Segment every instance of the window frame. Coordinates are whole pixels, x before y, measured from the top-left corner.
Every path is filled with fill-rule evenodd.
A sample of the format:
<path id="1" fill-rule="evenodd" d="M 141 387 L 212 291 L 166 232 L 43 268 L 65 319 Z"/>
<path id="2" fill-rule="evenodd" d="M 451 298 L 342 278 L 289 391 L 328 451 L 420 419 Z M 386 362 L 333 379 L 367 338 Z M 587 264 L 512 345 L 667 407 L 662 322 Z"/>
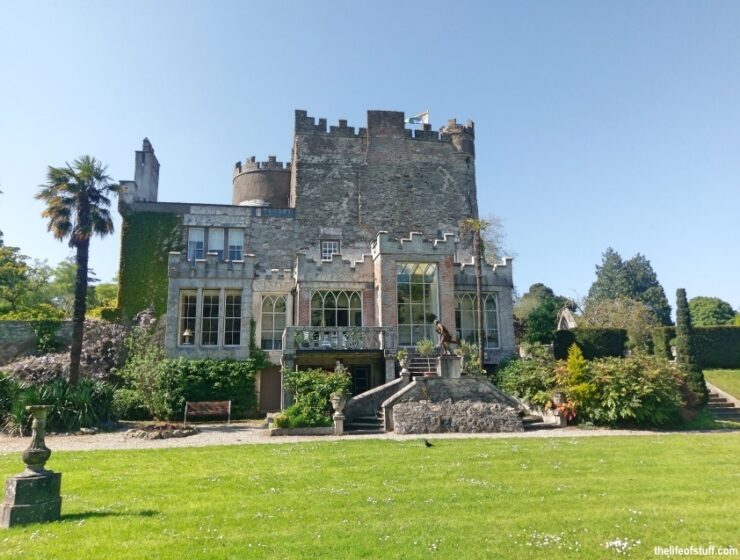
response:
<path id="1" fill-rule="evenodd" d="M 309 307 L 310 326 L 315 326 L 331 328 L 338 327 L 362 327 L 364 319 L 364 313 L 362 297 L 362 291 L 358 290 L 312 290 Z M 333 311 L 335 324 L 331 325 L 321 324 L 317 325 L 314 319 L 314 313 L 318 313 L 322 323 L 326 322 L 327 314 Z M 347 317 L 347 325 L 339 325 L 340 312 L 346 311 Z M 344 295 L 347 299 L 347 307 L 339 307 L 339 298 Z M 334 306 L 327 307 L 327 302 L 330 296 L 334 298 Z M 321 299 L 321 307 L 315 307 L 314 303 L 317 296 Z M 355 295 L 359 301 L 359 306 L 352 306 L 352 300 Z M 357 322 L 357 313 L 359 313 L 359 325 Z"/>
<path id="2" fill-rule="evenodd" d="M 201 313 L 200 318 L 201 329 L 200 336 L 200 346 L 211 348 L 220 346 L 220 331 L 221 303 L 220 290 L 210 290 L 204 289 L 202 292 L 200 306 Z M 211 339 L 215 333 L 215 342 L 205 342 L 206 335 Z M 209 297 L 208 307 L 212 313 L 206 316 L 206 301 Z M 216 300 L 215 311 L 215 315 L 212 314 L 213 304 L 213 296 Z M 206 327 L 206 321 L 208 321 L 208 330 Z M 215 323 L 215 331 L 212 328 Z"/>
<path id="3" fill-rule="evenodd" d="M 282 350 L 282 336 L 284 331 L 287 326 L 288 314 L 288 298 L 287 294 L 263 294 L 260 303 L 260 349 L 268 351 L 275 351 Z M 275 328 L 275 317 L 281 314 L 283 315 L 283 327 L 279 330 Z M 281 299 L 284 306 L 284 310 L 280 312 L 275 311 L 275 307 Z M 267 333 L 271 334 L 269 348 L 265 347 L 265 337 Z M 268 299 L 271 303 L 271 310 L 265 311 L 264 307 Z M 265 318 L 269 317 L 269 325 Z"/>
<path id="4" fill-rule="evenodd" d="M 334 254 L 341 254 L 341 240 L 337 239 L 320 239 L 320 254 L 322 262 L 330 262 L 332 259 Z M 332 251 L 327 251 L 325 256 L 325 247 L 332 247 L 336 249 Z"/>
<path id="5" fill-rule="evenodd" d="M 223 327 L 223 347 L 237 347 L 241 346 L 241 337 L 242 317 L 243 307 L 242 292 L 234 290 L 225 290 L 224 294 Z M 229 304 L 229 298 L 238 298 L 238 304 Z M 237 342 L 227 342 L 230 336 L 236 336 Z M 229 328 L 229 321 L 232 321 L 231 328 Z"/>
<path id="6" fill-rule="evenodd" d="M 187 254 L 187 260 L 191 261 L 196 260 L 201 260 L 205 258 L 205 252 L 206 228 L 189 226 L 188 229 Z M 201 237 L 200 240 L 192 239 L 194 232 L 200 232 Z M 192 244 L 200 242 L 200 248 L 193 247 Z M 196 256 L 199 252 L 200 256 Z"/>
<path id="7" fill-rule="evenodd" d="M 473 292 L 455 292 L 455 309 L 456 331 L 458 339 L 468 341 L 479 346 L 477 327 L 477 294 Z M 484 350 L 496 350 L 501 348 L 500 335 L 500 322 L 498 300 L 498 292 L 482 292 L 483 302 L 483 322 L 485 341 Z M 472 307 L 469 318 L 464 316 L 462 304 L 465 299 L 469 301 Z M 493 330 L 488 329 L 491 321 L 491 312 L 494 320 Z M 472 327 L 466 324 L 472 320 Z M 493 309 L 488 308 L 491 301 Z M 493 338 L 494 344 L 488 343 Z M 495 337 L 490 336 L 495 333 Z"/>
<path id="8" fill-rule="evenodd" d="M 179 291 L 178 304 L 178 332 L 177 334 L 178 346 L 185 347 L 191 347 L 196 346 L 196 328 L 198 316 L 198 297 L 197 290 L 189 289 L 183 289 Z M 186 343 L 182 334 L 187 329 L 191 330 L 190 342 Z M 192 306 L 193 316 L 184 315 L 185 305 Z M 185 303 L 184 298 L 194 298 L 191 304 Z"/>
<path id="9" fill-rule="evenodd" d="M 242 261 L 244 253 L 244 228 L 229 228 L 226 235 L 227 239 L 227 255 L 229 261 Z M 239 244 L 232 244 L 232 236 L 236 237 Z"/>

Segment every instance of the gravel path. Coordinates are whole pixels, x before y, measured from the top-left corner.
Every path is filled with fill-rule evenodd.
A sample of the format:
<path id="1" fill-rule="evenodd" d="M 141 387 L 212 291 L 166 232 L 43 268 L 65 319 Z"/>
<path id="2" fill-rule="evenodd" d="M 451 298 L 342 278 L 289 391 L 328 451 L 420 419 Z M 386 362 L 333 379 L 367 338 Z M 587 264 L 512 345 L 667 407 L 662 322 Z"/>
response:
<path id="1" fill-rule="evenodd" d="M 267 430 L 238 424 L 211 424 L 199 426 L 201 433 L 184 438 L 175 438 L 163 440 L 147 440 L 125 437 L 124 431 L 85 435 L 51 436 L 46 438 L 47 446 L 53 451 L 76 451 L 138 449 L 151 449 L 181 447 L 200 447 L 218 445 L 277 444 L 317 441 L 327 441 L 369 439 L 385 439 L 401 441 L 419 439 L 422 435 L 398 435 L 393 433 L 368 435 L 322 436 L 287 436 L 271 437 Z M 731 433 L 740 435 L 740 430 L 701 432 L 666 432 L 598 429 L 586 430 L 573 427 L 550 430 L 543 430 L 519 433 L 463 434 L 427 434 L 423 436 L 429 439 L 484 438 L 489 439 L 514 438 L 557 438 L 635 436 L 701 434 L 709 436 L 720 433 L 724 434 Z M 30 438 L 13 438 L 0 435 L 0 453 L 12 453 L 24 450 L 30 442 Z"/>

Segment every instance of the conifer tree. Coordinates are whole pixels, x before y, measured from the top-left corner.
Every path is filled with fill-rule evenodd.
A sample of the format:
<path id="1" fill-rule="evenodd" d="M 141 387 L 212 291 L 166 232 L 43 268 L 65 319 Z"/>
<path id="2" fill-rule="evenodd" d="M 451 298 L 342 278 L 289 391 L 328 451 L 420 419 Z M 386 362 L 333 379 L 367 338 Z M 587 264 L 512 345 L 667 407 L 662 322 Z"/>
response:
<path id="1" fill-rule="evenodd" d="M 701 405 L 707 404 L 708 396 L 707 388 L 702 370 L 698 363 L 697 359 L 690 313 L 685 288 L 677 289 L 676 343 L 677 361 L 683 365 L 687 374 L 687 383 L 689 387 L 698 397 Z"/>

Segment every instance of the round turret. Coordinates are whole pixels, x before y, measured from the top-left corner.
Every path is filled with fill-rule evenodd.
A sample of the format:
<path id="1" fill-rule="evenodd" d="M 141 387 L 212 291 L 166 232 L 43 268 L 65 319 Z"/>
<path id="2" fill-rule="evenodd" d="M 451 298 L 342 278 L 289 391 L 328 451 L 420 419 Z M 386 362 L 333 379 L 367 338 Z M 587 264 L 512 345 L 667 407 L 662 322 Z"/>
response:
<path id="1" fill-rule="evenodd" d="M 237 162 L 234 171 L 232 205 L 286 208 L 289 207 L 290 185 L 291 174 L 290 169 L 290 164 L 285 165 L 281 162 L 277 162 L 275 156 L 269 156 L 267 162 L 256 162 L 253 156 L 246 160 L 244 164 Z"/>

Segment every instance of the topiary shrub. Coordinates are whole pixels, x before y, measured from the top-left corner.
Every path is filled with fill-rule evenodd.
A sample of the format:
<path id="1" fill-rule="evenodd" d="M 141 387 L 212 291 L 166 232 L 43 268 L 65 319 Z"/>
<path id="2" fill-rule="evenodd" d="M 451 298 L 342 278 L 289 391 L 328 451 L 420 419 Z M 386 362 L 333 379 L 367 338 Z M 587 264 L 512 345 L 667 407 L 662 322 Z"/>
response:
<path id="1" fill-rule="evenodd" d="M 685 289 L 677 289 L 676 325 L 676 344 L 677 354 L 676 359 L 683 367 L 686 372 L 688 386 L 697 396 L 701 404 L 706 404 L 708 397 L 708 393 L 702 369 L 697 358 L 696 344 Z"/>
<path id="2" fill-rule="evenodd" d="M 553 351 L 556 359 L 567 359 L 568 350 L 572 344 L 576 343 L 581 349 L 585 358 L 589 360 L 602 357 L 619 357 L 624 355 L 627 339 L 627 333 L 626 329 L 610 328 L 575 328 L 577 329 L 556 331 L 553 346 Z"/>
<path id="3" fill-rule="evenodd" d="M 329 372 L 319 369 L 312 369 L 303 371 L 283 370 L 284 387 L 294 396 L 294 403 L 275 418 L 276 426 L 282 428 L 316 427 L 332 425 L 332 407 L 329 399 L 333 393 L 348 393 L 351 386 L 351 378 L 347 373 Z"/>

